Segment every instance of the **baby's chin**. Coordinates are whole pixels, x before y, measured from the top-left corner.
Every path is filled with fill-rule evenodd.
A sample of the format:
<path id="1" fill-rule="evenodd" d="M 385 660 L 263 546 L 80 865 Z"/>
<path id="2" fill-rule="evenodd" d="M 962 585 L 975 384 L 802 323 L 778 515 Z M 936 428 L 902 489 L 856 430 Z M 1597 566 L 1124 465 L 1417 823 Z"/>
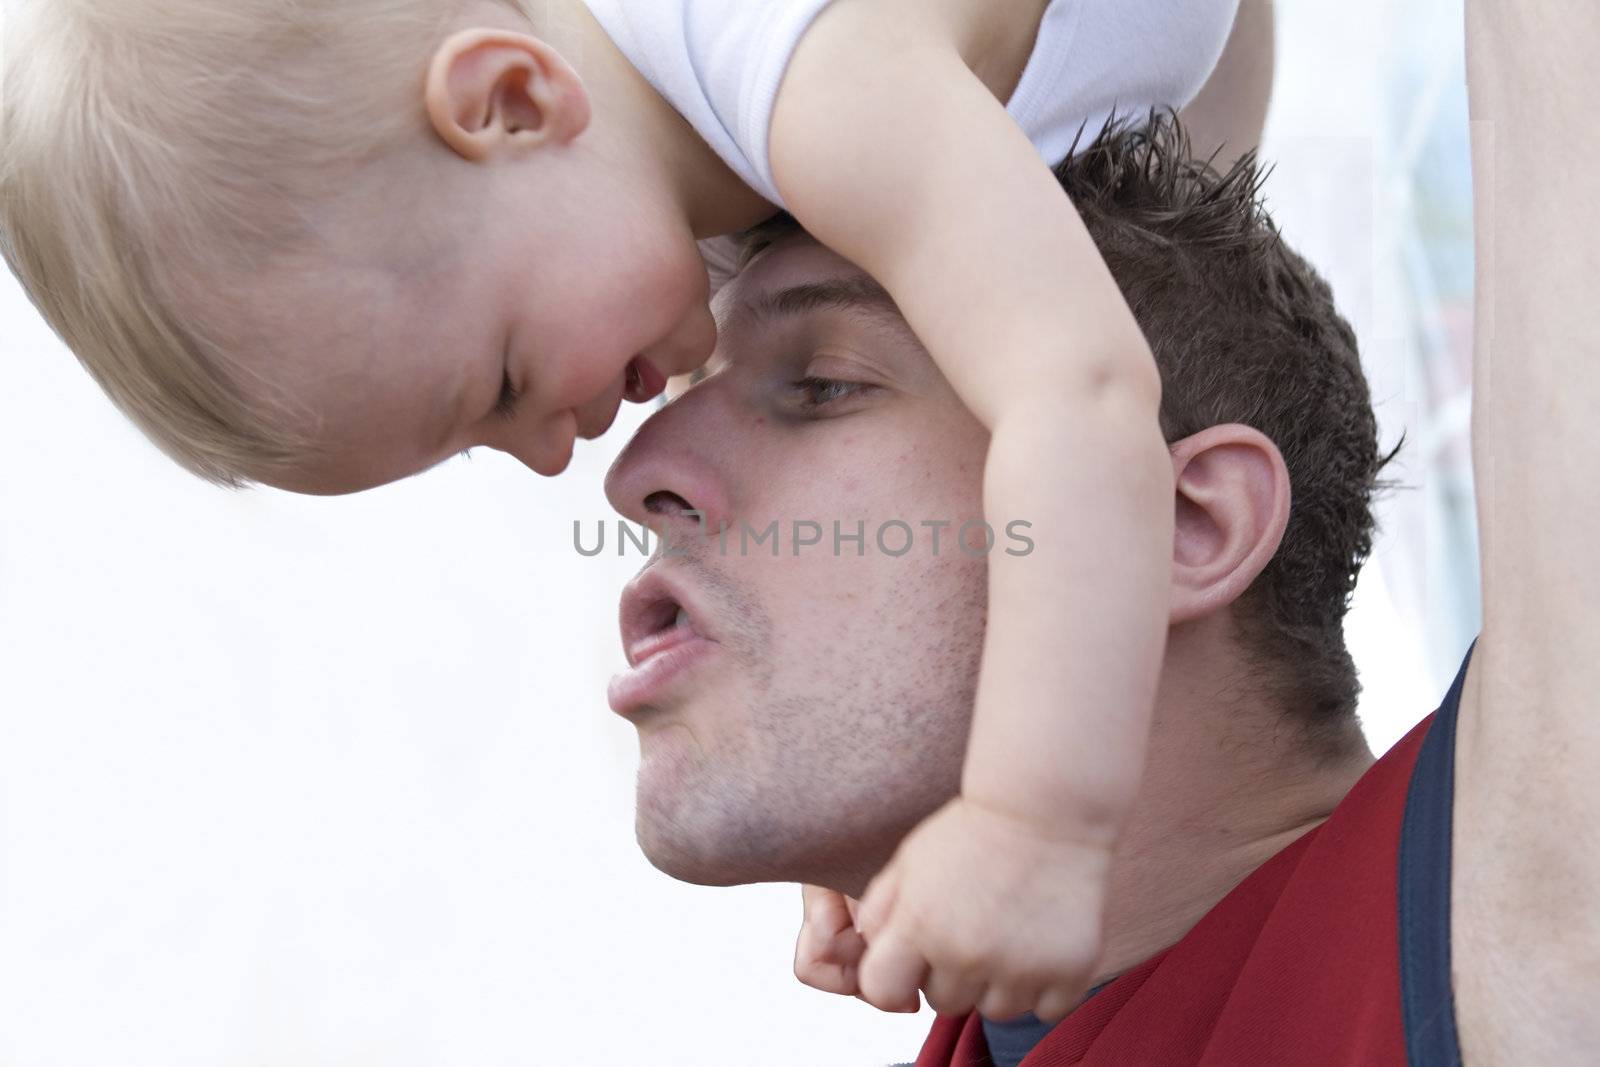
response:
<path id="1" fill-rule="evenodd" d="M 615 422 L 623 401 L 624 389 L 619 385 L 576 413 L 576 436 L 586 440 L 597 439 L 612 428 Z"/>

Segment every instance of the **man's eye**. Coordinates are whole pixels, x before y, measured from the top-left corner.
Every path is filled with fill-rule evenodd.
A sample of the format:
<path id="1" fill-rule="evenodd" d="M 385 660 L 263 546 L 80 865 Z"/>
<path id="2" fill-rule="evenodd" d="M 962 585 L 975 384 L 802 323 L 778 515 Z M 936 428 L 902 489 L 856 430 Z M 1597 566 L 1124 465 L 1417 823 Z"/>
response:
<path id="1" fill-rule="evenodd" d="M 821 409 L 839 400 L 868 388 L 865 384 L 813 376 L 809 376 L 793 383 L 792 388 L 798 396 L 801 407 L 810 410 Z"/>

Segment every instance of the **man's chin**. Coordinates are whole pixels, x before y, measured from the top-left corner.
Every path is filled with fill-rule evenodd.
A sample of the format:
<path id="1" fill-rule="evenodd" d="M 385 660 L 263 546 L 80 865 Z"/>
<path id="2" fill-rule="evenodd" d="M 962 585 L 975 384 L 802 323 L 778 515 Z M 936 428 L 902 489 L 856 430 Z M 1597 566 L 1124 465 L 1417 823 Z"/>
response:
<path id="1" fill-rule="evenodd" d="M 861 855 L 839 853 L 839 842 L 822 838 L 814 840 L 790 839 L 790 848 L 776 847 L 784 838 L 781 832 L 759 832 L 747 824 L 706 829 L 697 834 L 685 833 L 689 828 L 684 822 L 656 821 L 642 809 L 636 823 L 636 839 L 647 860 L 660 872 L 680 882 L 709 887 L 724 887 L 771 883 L 802 883 L 828 887 L 859 897 L 875 874 L 888 861 L 893 849 L 875 851 Z"/>
<path id="2" fill-rule="evenodd" d="M 728 887 L 755 883 L 763 879 L 742 876 L 728 867 L 706 862 L 696 858 L 677 855 L 665 855 L 644 846 L 645 857 L 660 872 L 680 882 L 707 887 Z"/>
<path id="3" fill-rule="evenodd" d="M 641 819 L 636 828 L 637 841 L 647 860 L 658 870 L 676 880 L 691 884 L 712 887 L 727 887 L 777 879 L 764 878 L 756 865 L 723 849 L 708 848 L 699 843 L 682 840 L 678 835 L 662 832 Z"/>
<path id="4" fill-rule="evenodd" d="M 674 798 L 679 804 L 668 810 L 648 804 L 642 794 L 636 821 L 636 839 L 644 855 L 655 868 L 674 879 L 695 885 L 722 887 L 767 882 L 794 881 L 793 862 L 778 845 L 779 835 L 743 819 L 718 817 L 718 812 L 694 812 L 682 794 Z"/>

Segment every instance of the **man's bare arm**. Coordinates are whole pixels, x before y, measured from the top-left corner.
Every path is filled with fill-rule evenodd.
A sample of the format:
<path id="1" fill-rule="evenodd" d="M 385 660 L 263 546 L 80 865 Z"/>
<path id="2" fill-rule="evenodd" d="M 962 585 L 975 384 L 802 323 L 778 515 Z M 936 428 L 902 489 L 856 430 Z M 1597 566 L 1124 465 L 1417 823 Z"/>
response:
<path id="1" fill-rule="evenodd" d="M 1590 4 L 1469 0 L 1467 25 L 1478 245 L 1473 447 L 1481 541 L 1484 626 L 1460 708 L 1454 829 L 1452 952 L 1459 1035 L 1468 1063 L 1591 1063 L 1600 1045 L 1600 669 L 1600 478 L 1600 303 L 1594 296 L 1600 270 L 1600 152 L 1592 128 L 1600 87 L 1600 9 Z"/>

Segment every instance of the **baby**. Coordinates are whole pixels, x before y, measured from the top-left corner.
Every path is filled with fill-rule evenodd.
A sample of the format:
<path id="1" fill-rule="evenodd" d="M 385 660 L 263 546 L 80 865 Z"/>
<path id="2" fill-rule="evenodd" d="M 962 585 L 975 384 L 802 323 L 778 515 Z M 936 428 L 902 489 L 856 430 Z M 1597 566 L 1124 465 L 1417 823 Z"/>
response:
<path id="1" fill-rule="evenodd" d="M 983 493 L 990 522 L 1030 521 L 1033 554 L 990 556 L 989 624 L 961 795 L 915 830 L 861 902 L 858 992 L 884 1009 L 915 1008 L 920 987 L 939 1010 L 1062 1017 L 1077 1001 L 1096 961 L 1110 854 L 1137 786 L 1166 628 L 1175 479 L 1157 421 L 1159 382 L 1152 358 L 1113 280 L 1047 167 L 1111 115 L 1186 104 L 1211 74 L 1233 25 L 1237 0 L 283 0 L 18 0 L 10 5 L 0 159 L 0 246 L 32 299 L 114 401 L 171 457 L 205 478 L 323 494 L 353 492 L 414 474 L 475 445 L 503 449 L 545 476 L 564 470 L 577 439 L 604 433 L 623 399 L 646 401 L 710 356 L 716 336 L 698 241 L 745 230 L 782 209 L 883 284 L 963 400 L 992 433 Z"/>

